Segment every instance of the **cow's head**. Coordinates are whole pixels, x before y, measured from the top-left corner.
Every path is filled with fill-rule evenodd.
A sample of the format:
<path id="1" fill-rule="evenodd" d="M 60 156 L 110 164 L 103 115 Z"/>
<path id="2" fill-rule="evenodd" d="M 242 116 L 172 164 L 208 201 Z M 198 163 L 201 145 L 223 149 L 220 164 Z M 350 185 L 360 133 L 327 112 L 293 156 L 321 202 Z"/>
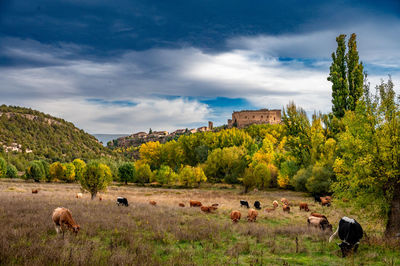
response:
<path id="1" fill-rule="evenodd" d="M 80 226 L 78 225 L 74 225 L 72 228 L 73 232 L 76 234 L 79 232 L 80 228 Z"/>
<path id="2" fill-rule="evenodd" d="M 350 253 L 353 247 L 354 246 L 350 244 L 345 242 L 343 242 L 337 245 L 341 248 L 342 254 L 342 256 L 345 257 Z"/>

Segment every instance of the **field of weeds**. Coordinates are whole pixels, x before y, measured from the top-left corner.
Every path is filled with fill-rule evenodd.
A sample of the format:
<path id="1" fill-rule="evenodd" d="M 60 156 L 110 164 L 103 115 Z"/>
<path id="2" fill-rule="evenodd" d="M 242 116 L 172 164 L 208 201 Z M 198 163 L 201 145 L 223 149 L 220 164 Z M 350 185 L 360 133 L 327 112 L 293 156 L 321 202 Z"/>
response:
<path id="1" fill-rule="evenodd" d="M 80 192 L 79 186 L 75 184 L 56 184 L 16 182 L 1 180 L 0 185 L 0 265 L 216 265 L 400 265 L 400 246 L 398 242 L 388 243 L 380 239 L 383 228 L 382 221 L 370 220 L 367 213 L 355 211 L 350 207 L 334 201 L 332 207 L 322 207 L 304 194 L 287 191 L 262 191 L 241 195 L 239 189 L 222 189 L 210 188 L 187 190 L 117 186 L 111 186 L 107 193 L 101 193 L 102 201 L 90 199 L 88 193 L 81 199 L 75 199 L 75 193 Z M 333 225 L 335 230 L 340 217 L 345 215 L 357 219 L 364 228 L 368 236 L 363 239 L 357 254 L 343 259 L 336 244 L 339 240 L 328 243 L 329 234 L 307 226 L 308 213 L 299 211 L 297 205 L 301 202 L 307 202 L 311 210 L 325 214 Z M 281 206 L 271 214 L 260 210 L 256 223 L 246 222 L 247 209 L 239 207 L 239 200 L 244 199 L 252 203 L 256 200 L 260 201 L 263 208 L 272 206 L 272 201 L 286 197 L 292 204 L 291 213 L 283 213 Z M 76 222 L 81 226 L 81 230 L 77 236 L 67 232 L 64 239 L 56 233 L 51 217 L 52 211 L 60 206 L 70 209 Z M 218 210 L 212 214 L 202 213 L 199 208 L 190 208 L 188 203 L 190 199 L 201 201 L 204 205 L 219 204 Z M 241 210 L 242 218 L 238 224 L 232 224 L 228 216 L 232 210 Z M 129 207 L 115 206 L 116 196 L 125 196 L 129 201 Z M 157 206 L 149 205 L 150 200 L 157 201 Z M 31 189 L 39 189 L 39 194 L 32 194 Z M 177 206 L 181 202 L 185 204 L 184 208 Z"/>

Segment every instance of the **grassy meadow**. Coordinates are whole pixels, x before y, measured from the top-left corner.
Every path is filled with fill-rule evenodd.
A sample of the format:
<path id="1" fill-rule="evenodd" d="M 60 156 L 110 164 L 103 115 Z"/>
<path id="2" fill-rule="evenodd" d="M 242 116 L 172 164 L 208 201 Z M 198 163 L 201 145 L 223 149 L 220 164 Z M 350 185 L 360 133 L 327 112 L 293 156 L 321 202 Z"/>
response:
<path id="1" fill-rule="evenodd" d="M 199 189 L 168 189 L 113 185 L 101 196 L 103 200 L 91 200 L 88 193 L 81 199 L 76 199 L 75 194 L 80 191 L 78 184 L 32 183 L 1 180 L 0 188 L 0 264 L 5 265 L 180 265 L 383 265 L 400 265 L 400 243 L 383 241 L 381 237 L 383 230 L 383 221 L 371 219 L 368 214 L 351 208 L 351 203 L 333 202 L 332 207 L 322 207 L 304 194 L 280 190 L 251 192 L 245 195 L 240 194 L 241 188 L 230 188 L 206 187 Z M 338 237 L 331 244 L 327 241 L 331 233 L 307 227 L 308 213 L 298 210 L 299 202 L 307 202 L 311 210 L 325 214 L 336 229 L 340 217 L 347 215 L 358 220 L 368 235 L 362 241 L 357 254 L 342 259 L 337 245 Z M 252 203 L 258 199 L 264 208 L 272 206 L 272 201 L 285 197 L 292 203 L 291 213 L 283 213 L 281 206 L 271 214 L 261 210 L 255 223 L 247 223 L 247 209 L 239 207 L 239 200 L 244 199 Z M 76 222 L 82 227 L 77 237 L 68 231 L 64 239 L 56 233 L 51 217 L 52 211 L 60 206 L 70 209 Z M 213 214 L 202 213 L 199 208 L 190 208 L 188 203 L 190 199 L 201 201 L 204 205 L 219 204 L 219 209 Z M 230 212 L 236 209 L 242 212 L 242 218 L 238 224 L 233 224 L 229 218 Z M 129 199 L 130 207 L 116 206 L 115 201 L 117 196 L 123 196 Z M 155 200 L 158 206 L 151 206 L 148 200 Z M 39 194 L 32 194 L 31 189 L 39 189 Z M 184 208 L 177 206 L 181 202 L 185 204 Z"/>

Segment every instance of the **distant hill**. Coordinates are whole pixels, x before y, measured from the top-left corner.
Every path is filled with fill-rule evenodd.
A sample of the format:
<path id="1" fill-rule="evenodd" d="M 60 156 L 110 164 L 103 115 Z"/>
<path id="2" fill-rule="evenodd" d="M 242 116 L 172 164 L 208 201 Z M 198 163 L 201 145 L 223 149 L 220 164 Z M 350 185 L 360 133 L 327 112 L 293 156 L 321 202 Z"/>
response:
<path id="1" fill-rule="evenodd" d="M 103 146 L 106 146 L 108 142 L 119 138 L 128 136 L 130 134 L 91 134 L 98 140 L 103 143 Z"/>
<path id="2" fill-rule="evenodd" d="M 71 161 L 76 158 L 91 159 L 102 157 L 111 157 L 115 156 L 108 148 L 104 147 L 95 137 L 76 127 L 71 123 L 59 118 L 54 117 L 32 109 L 20 107 L 2 105 L 0 108 L 0 156 L 4 157 L 10 162 L 16 165 L 19 169 L 25 166 L 29 160 L 38 159 L 45 159 L 50 162 L 55 161 Z"/>

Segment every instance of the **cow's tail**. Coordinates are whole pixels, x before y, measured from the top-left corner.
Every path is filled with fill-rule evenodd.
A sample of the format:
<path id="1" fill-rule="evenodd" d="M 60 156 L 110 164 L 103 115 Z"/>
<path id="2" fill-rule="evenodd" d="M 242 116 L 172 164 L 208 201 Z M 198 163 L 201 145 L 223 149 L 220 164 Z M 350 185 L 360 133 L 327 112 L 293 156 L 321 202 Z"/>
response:
<path id="1" fill-rule="evenodd" d="M 329 239 L 329 244 L 331 242 L 333 238 L 337 235 L 339 229 L 339 225 L 337 229 L 332 235 L 331 235 Z"/>

